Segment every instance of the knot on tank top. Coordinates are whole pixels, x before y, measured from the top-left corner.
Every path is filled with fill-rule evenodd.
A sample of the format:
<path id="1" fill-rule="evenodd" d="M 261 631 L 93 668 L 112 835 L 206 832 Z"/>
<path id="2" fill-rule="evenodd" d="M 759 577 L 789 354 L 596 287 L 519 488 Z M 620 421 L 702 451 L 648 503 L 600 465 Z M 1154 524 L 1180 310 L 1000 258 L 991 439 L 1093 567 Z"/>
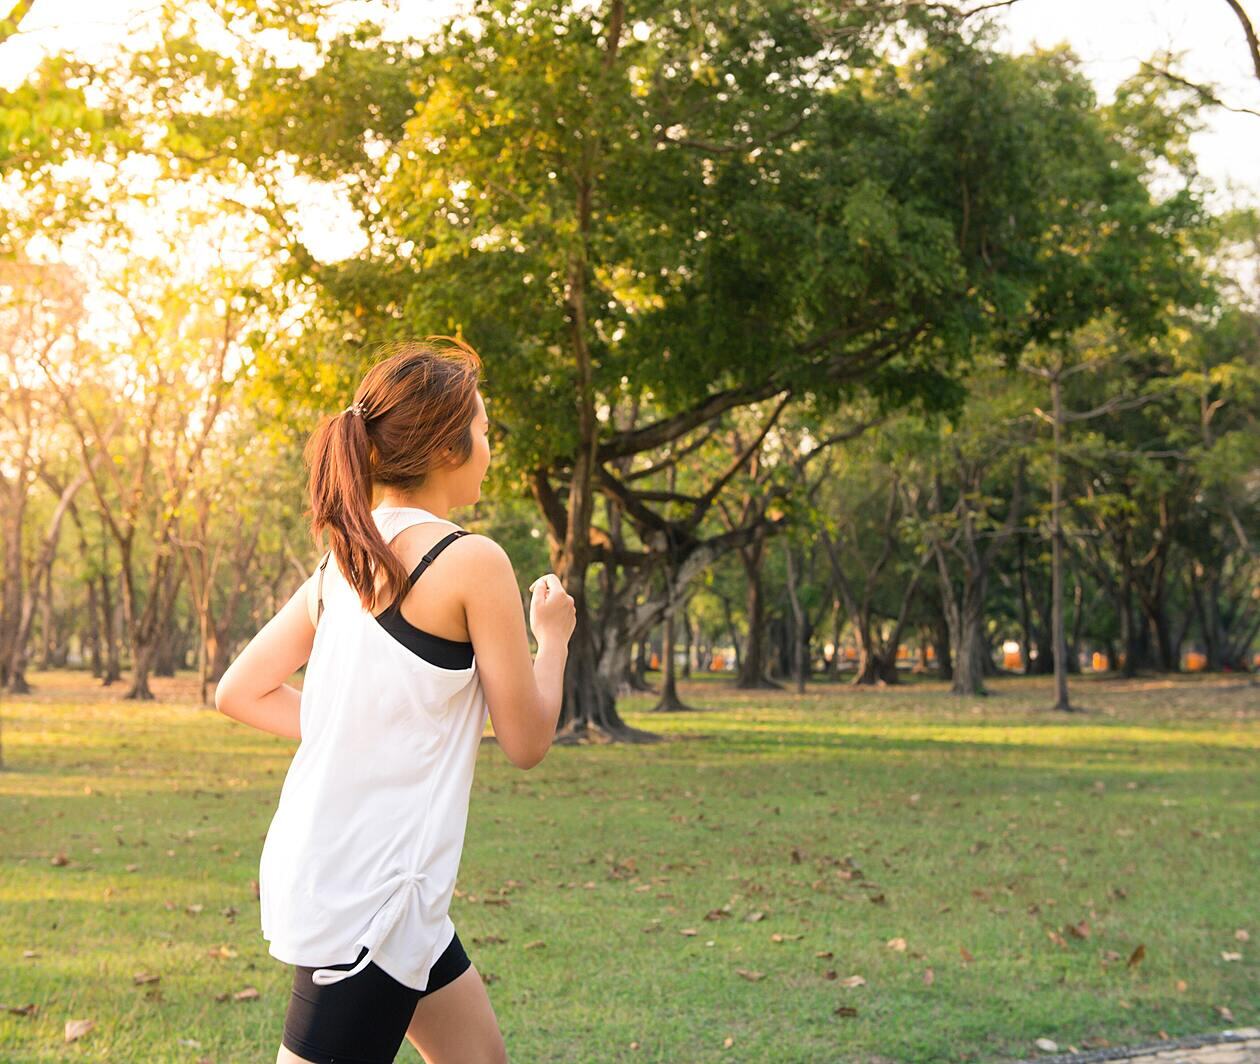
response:
<path id="1" fill-rule="evenodd" d="M 330 985 L 352 976 L 363 970 L 373 958 L 381 942 L 385 940 L 412 898 L 424 902 L 422 886 L 430 878 L 425 872 L 398 872 L 387 882 L 391 883 L 389 896 L 369 925 L 367 950 L 350 970 L 320 968 L 313 971 L 311 976 L 312 982 L 318 985 Z"/>

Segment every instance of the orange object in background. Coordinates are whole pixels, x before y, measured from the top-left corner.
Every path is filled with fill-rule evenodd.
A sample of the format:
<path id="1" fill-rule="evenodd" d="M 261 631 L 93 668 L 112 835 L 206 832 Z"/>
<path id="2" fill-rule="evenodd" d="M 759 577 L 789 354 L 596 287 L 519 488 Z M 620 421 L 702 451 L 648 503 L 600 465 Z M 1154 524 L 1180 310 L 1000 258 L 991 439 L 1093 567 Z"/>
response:
<path id="1" fill-rule="evenodd" d="M 719 653 L 713 655 L 711 666 L 712 670 L 723 670 L 725 667 L 725 660 L 723 655 Z"/>
<path id="2" fill-rule="evenodd" d="M 1189 651 L 1185 657 L 1185 670 L 1192 672 L 1203 671 L 1206 667 L 1206 655 L 1202 653 L 1194 651 Z"/>
<path id="3" fill-rule="evenodd" d="M 1022 658 L 1018 650 L 1008 652 L 1004 651 L 1003 662 L 1004 669 L 1012 670 L 1017 670 L 1022 668 L 1023 664 Z"/>
<path id="4" fill-rule="evenodd" d="M 1092 653 L 1091 662 L 1091 668 L 1095 671 L 1106 671 L 1107 667 L 1107 662 L 1106 655 L 1098 651 Z"/>

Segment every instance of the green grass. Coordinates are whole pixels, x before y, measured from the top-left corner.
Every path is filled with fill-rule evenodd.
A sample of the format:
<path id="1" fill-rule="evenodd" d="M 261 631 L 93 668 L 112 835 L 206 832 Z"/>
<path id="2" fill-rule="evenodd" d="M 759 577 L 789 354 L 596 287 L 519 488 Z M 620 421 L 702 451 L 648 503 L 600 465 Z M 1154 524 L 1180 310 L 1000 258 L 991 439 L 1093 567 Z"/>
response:
<path id="1" fill-rule="evenodd" d="M 1066 720 L 1049 713 L 1047 680 L 1000 679 L 990 699 L 955 699 L 934 682 L 863 693 L 818 683 L 805 694 L 732 692 L 724 679 L 681 684 L 683 696 L 703 713 L 649 715 L 649 695 L 622 701 L 629 722 L 667 735 L 664 744 L 556 747 L 536 770 L 516 771 L 492 743 L 481 749 L 453 920 L 488 986 L 513 1061 L 1000 1061 L 1035 1055 L 1034 1039 L 1054 1038 L 1061 1050 L 1146 1041 L 1260 1023 L 1260 690 L 1235 679 L 1191 677 L 1128 682 L 1082 678 L 1073 689 L 1091 713 Z M 0 1005 L 38 1005 L 34 1016 L 0 1011 L 0 1061 L 270 1062 L 275 1059 L 292 972 L 265 952 L 251 880 L 293 746 L 194 705 L 190 677 L 155 681 L 162 703 L 128 704 L 80 674 L 31 674 L 38 691 L 0 706 L 6 767 L 0 779 Z M 82 1040 L 64 1044 L 64 1022 L 84 1017 L 97 1024 Z M 257 1000 L 233 1000 L 248 985 L 260 991 Z M 405 1044 L 399 1061 L 421 1059 Z"/>

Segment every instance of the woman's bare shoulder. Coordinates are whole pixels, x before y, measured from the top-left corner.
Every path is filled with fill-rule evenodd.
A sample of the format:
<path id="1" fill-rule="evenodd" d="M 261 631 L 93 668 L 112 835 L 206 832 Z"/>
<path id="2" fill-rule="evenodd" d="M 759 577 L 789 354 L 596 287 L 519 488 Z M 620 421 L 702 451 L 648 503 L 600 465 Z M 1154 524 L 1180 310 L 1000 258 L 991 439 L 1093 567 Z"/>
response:
<path id="1" fill-rule="evenodd" d="M 451 571 L 451 562 L 455 562 L 461 573 L 473 575 L 476 579 L 462 581 L 466 594 L 473 594 L 487 577 L 506 574 L 515 578 L 513 567 L 507 551 L 491 538 L 479 532 L 470 532 L 445 545 L 438 560 L 446 560 L 445 570 Z M 431 549 L 460 527 L 452 521 L 417 523 L 397 534 L 391 545 L 408 569 L 413 569 Z"/>

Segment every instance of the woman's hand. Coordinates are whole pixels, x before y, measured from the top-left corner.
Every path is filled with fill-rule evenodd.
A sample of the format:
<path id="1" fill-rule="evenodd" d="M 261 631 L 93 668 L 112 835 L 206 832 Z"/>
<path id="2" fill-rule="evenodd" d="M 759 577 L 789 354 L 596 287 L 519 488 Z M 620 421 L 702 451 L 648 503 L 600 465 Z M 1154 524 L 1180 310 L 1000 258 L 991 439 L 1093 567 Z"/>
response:
<path id="1" fill-rule="evenodd" d="M 575 601 L 564 589 L 558 577 L 553 573 L 547 573 L 533 582 L 529 589 L 532 593 L 529 615 L 530 625 L 539 644 L 553 642 L 567 645 L 576 623 Z"/>

